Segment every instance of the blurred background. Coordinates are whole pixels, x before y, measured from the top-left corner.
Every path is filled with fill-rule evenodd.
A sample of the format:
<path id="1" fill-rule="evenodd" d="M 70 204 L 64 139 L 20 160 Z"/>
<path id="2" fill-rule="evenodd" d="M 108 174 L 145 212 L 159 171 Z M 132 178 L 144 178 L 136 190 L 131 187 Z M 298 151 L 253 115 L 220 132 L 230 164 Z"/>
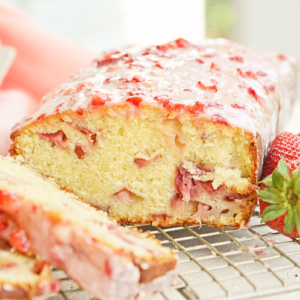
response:
<path id="1" fill-rule="evenodd" d="M 180 36 L 193 42 L 199 42 L 204 36 L 211 37 L 226 37 L 249 45 L 300 56 L 300 42 L 298 38 L 298 31 L 300 27 L 300 0 L 190 0 L 186 1 L 176 0 L 83 0 L 8 0 L 21 7 L 51 31 L 57 34 L 68 38 L 96 51 L 107 50 L 134 43 L 141 44 L 162 43 Z"/>

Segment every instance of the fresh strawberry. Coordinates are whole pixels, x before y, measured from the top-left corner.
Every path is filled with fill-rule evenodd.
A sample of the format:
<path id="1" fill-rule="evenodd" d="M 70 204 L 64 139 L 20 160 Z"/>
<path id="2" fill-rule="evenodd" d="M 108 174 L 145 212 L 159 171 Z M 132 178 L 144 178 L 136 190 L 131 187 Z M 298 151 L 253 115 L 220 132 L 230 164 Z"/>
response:
<path id="1" fill-rule="evenodd" d="M 262 184 L 258 192 L 259 196 L 261 217 L 263 222 L 265 222 L 268 226 L 284 235 L 294 238 L 300 237 L 300 156 L 300 137 L 292 133 L 284 132 L 276 137 L 268 153 L 263 168 L 262 179 Z"/>

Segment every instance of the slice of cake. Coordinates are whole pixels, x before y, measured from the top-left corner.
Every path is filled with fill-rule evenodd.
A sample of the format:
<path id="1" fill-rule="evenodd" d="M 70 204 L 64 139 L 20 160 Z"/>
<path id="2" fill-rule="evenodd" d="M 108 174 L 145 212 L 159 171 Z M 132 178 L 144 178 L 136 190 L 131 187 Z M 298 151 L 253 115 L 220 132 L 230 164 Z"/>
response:
<path id="1" fill-rule="evenodd" d="M 170 285 L 176 278 L 178 261 L 171 249 L 161 246 L 159 242 L 147 233 L 141 233 L 134 229 L 122 227 L 107 218 L 105 212 L 97 210 L 84 202 L 80 201 L 74 194 L 60 189 L 53 180 L 42 177 L 39 173 L 10 158 L 0 158 L 0 208 L 5 214 L 2 218 L 7 218 L 7 230 L 1 235 L 21 249 L 25 253 L 29 251 L 46 261 L 63 270 L 84 288 L 102 300 L 126 299 L 136 296 L 141 299 L 155 292 L 160 292 Z"/>
<path id="2" fill-rule="evenodd" d="M 0 299 L 27 300 L 33 299 L 38 300 L 47 299 L 50 293 L 59 291 L 59 281 L 53 280 L 51 277 L 50 267 L 46 262 L 39 261 L 34 258 L 23 255 L 15 251 L 5 241 L 0 239 Z"/>
<path id="3" fill-rule="evenodd" d="M 58 184 L 72 190 L 94 206 L 107 212 L 109 216 L 121 222 L 142 224 L 151 223 L 162 225 L 204 223 L 221 227 L 228 225 L 239 228 L 247 224 L 257 201 L 255 190 L 260 173 L 263 159 L 270 142 L 283 127 L 290 113 L 295 94 L 296 70 L 296 59 L 279 54 L 256 50 L 225 40 L 208 40 L 199 45 L 193 45 L 181 38 L 167 44 L 142 49 L 134 47 L 104 55 L 87 69 L 81 71 L 67 82 L 46 96 L 35 113 L 15 126 L 11 136 L 13 143 L 10 151 L 12 156 L 20 158 L 44 174 L 53 176 Z"/>

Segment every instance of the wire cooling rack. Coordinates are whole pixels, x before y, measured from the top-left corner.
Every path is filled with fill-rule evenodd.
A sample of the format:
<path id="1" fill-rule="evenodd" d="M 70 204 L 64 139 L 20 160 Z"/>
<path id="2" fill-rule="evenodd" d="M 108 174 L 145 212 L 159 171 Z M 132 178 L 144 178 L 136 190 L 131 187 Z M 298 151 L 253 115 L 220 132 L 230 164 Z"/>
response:
<path id="1" fill-rule="evenodd" d="M 155 295 L 149 300 L 181 300 L 188 299 L 193 300 L 212 299 L 217 300 L 252 299 L 277 300 L 290 299 L 300 299 L 300 241 L 288 238 L 269 228 L 258 219 L 258 210 L 256 210 L 247 229 L 239 230 L 229 228 L 221 229 L 205 226 L 175 226 L 171 227 L 137 226 L 143 230 L 150 230 L 164 245 L 173 249 L 177 252 L 180 259 L 180 271 L 177 283 L 164 292 Z M 62 270 L 53 270 L 53 277 L 62 280 L 62 292 L 51 296 L 51 300 L 89 300 L 94 297 L 87 292 L 80 289 L 76 283 L 68 278 Z"/>

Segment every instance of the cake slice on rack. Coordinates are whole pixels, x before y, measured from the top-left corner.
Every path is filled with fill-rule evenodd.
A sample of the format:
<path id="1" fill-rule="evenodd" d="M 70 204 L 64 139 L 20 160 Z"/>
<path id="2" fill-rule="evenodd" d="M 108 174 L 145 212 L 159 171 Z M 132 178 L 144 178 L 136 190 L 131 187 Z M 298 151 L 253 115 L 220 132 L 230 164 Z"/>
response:
<path id="1" fill-rule="evenodd" d="M 59 292 L 59 281 L 52 279 L 51 274 L 50 267 L 47 263 L 37 260 L 33 257 L 25 256 L 11 248 L 11 247 L 8 243 L 1 239 L 0 240 L 0 299 L 13 300 L 40 300 L 47 299 L 50 293 Z"/>
<path id="2" fill-rule="evenodd" d="M 15 126 L 11 136 L 13 142 L 10 152 L 13 157 L 18 157 L 44 174 L 54 177 L 58 184 L 66 187 L 96 207 L 108 212 L 109 216 L 121 222 L 163 225 L 204 223 L 221 227 L 228 225 L 239 228 L 247 224 L 258 199 L 255 190 L 260 174 L 264 157 L 269 144 L 284 127 L 294 101 L 297 63 L 295 59 L 281 54 L 257 50 L 226 40 L 207 40 L 198 46 L 181 39 L 169 43 L 145 48 L 128 48 L 105 55 L 45 97 L 35 113 Z"/>
<path id="3" fill-rule="evenodd" d="M 170 285 L 176 278 L 178 260 L 171 249 L 161 246 L 159 242 L 147 233 L 142 233 L 137 230 L 122 227 L 107 218 L 105 212 L 97 210 L 84 202 L 80 201 L 74 194 L 60 189 L 51 178 L 45 178 L 34 170 L 10 158 L 0 158 L 0 208 L 4 213 L 3 218 L 7 218 L 7 228 L 2 236 L 18 247 L 25 253 L 29 251 L 57 267 L 61 268 L 84 288 L 99 298 L 105 300 L 122 299 L 137 296 L 141 299 L 155 292 L 160 292 Z"/>

